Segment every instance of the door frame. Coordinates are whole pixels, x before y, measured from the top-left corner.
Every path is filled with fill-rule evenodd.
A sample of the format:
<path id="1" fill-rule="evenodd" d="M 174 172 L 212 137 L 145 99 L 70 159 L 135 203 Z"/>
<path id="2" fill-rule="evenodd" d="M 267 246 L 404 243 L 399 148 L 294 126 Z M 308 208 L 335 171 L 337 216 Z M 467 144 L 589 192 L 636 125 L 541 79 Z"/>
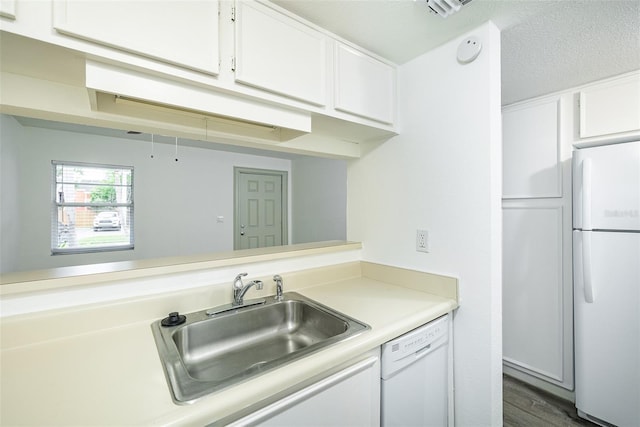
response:
<path id="1" fill-rule="evenodd" d="M 282 245 L 289 245 L 288 234 L 288 171 L 244 167 L 234 166 L 234 203 L 233 226 L 233 234 L 234 250 L 238 250 L 240 246 L 240 237 L 237 231 L 239 226 L 237 217 L 239 210 L 239 177 L 241 173 L 274 176 L 280 176 L 282 184 L 281 210 L 282 212 Z"/>

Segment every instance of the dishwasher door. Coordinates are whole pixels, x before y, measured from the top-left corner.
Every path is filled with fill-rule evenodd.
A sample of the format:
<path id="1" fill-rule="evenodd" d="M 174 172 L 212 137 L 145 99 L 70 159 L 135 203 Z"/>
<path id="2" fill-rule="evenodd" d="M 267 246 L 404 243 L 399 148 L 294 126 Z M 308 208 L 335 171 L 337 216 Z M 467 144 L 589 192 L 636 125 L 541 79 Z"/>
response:
<path id="1" fill-rule="evenodd" d="M 436 426 L 443 427 L 448 425 L 449 399 L 449 365 L 448 349 L 449 335 L 449 315 L 445 315 L 383 345 L 381 359 L 381 426 L 386 427 Z"/>

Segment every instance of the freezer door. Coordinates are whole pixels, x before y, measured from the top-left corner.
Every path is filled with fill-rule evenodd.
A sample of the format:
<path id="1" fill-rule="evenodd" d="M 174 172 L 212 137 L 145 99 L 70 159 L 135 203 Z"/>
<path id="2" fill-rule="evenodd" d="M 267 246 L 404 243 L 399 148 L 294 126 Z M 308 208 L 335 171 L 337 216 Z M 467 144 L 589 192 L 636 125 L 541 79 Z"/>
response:
<path id="1" fill-rule="evenodd" d="M 576 232 L 574 233 L 575 365 L 576 406 L 582 413 L 619 426 L 640 426 L 640 233 L 606 232 Z"/>
<path id="2" fill-rule="evenodd" d="M 588 230 L 640 230 L 640 141 L 576 150 L 574 154 L 573 165 L 574 228 Z"/>

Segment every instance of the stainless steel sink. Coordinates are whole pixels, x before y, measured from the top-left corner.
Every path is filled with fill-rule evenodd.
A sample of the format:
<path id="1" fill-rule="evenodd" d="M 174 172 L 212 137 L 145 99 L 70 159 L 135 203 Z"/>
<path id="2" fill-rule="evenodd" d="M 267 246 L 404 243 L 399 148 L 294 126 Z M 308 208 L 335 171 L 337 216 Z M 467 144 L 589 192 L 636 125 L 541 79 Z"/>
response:
<path id="1" fill-rule="evenodd" d="M 177 326 L 162 326 L 160 320 L 151 325 L 158 350 L 175 403 L 189 403 L 202 396 L 256 376 L 354 336 L 366 330 L 369 326 L 296 293 L 288 291 L 281 302 L 272 298 L 248 301 L 241 307 L 224 306 L 214 309 L 186 314 L 185 322 Z"/>

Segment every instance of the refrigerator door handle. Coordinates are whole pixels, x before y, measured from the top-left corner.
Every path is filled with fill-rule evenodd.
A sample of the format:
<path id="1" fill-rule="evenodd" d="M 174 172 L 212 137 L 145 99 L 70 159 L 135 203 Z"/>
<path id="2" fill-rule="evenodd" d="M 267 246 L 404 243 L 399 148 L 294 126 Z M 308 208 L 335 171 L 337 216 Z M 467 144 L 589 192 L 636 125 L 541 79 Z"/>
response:
<path id="1" fill-rule="evenodd" d="M 592 232 L 582 232 L 582 264 L 583 276 L 584 296 L 586 303 L 594 303 L 594 294 L 591 268 L 592 256 Z"/>
<path id="2" fill-rule="evenodd" d="M 592 159 L 589 158 L 585 158 L 582 163 L 582 202 L 581 206 L 582 220 L 582 231 L 588 231 L 592 230 L 591 208 L 592 202 L 591 192 L 592 188 Z"/>

